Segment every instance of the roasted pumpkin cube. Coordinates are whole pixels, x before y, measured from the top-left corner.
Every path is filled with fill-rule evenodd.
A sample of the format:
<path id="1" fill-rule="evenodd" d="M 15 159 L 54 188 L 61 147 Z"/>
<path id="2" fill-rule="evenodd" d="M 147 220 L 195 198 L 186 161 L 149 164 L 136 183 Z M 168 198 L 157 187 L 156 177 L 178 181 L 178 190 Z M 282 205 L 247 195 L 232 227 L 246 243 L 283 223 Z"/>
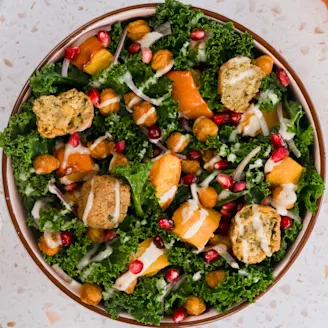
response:
<path id="1" fill-rule="evenodd" d="M 113 55 L 106 49 L 101 49 L 97 51 L 91 56 L 91 57 L 89 62 L 84 65 L 84 71 L 91 75 L 96 73 L 101 70 L 107 67 L 112 63 L 113 59 Z"/>

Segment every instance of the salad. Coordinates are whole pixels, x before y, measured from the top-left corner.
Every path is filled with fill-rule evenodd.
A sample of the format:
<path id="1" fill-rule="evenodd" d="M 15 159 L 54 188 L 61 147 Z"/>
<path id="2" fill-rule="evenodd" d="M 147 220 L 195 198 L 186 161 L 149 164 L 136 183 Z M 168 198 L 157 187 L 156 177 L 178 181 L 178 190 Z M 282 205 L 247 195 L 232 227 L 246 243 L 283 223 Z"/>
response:
<path id="1" fill-rule="evenodd" d="M 116 23 L 83 37 L 65 50 L 65 58 L 60 62 L 48 64 L 30 78 L 31 96 L 22 106 L 21 112 L 11 117 L 8 127 L 0 135 L 0 145 L 7 156 L 11 158 L 15 181 L 27 211 L 26 221 L 36 233 L 40 252 L 57 274 L 77 289 L 82 301 L 93 306 L 102 302 L 111 318 L 117 318 L 122 311 L 128 311 L 137 321 L 158 326 L 165 315 L 171 316 L 176 324 L 189 316 L 197 316 L 214 307 L 222 313 L 241 301 L 249 301 L 273 283 L 273 269 L 282 259 L 302 228 L 302 218 L 306 211 L 316 212 L 318 198 L 323 194 L 324 186 L 323 180 L 314 167 L 312 146 L 314 142 L 313 128 L 308 122 L 301 105 L 294 100 L 290 91 L 288 74 L 281 68 L 275 66 L 272 57 L 257 52 L 250 34 L 236 32 L 231 22 L 222 24 L 208 18 L 200 11 L 173 0 L 158 5 L 154 16 Z"/>

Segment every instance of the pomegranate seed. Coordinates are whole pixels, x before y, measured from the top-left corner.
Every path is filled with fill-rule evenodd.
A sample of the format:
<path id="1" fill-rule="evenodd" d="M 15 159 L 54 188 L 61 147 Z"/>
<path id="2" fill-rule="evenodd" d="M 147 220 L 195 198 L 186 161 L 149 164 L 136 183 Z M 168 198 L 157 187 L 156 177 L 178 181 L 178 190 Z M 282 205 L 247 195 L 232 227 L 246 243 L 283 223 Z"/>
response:
<path id="1" fill-rule="evenodd" d="M 183 307 L 179 307 L 175 309 L 173 313 L 173 320 L 175 323 L 179 323 L 183 321 L 187 316 L 187 310 Z"/>
<path id="2" fill-rule="evenodd" d="M 124 152 L 125 146 L 125 142 L 126 141 L 123 140 L 119 141 L 119 142 L 115 144 L 114 148 L 113 148 L 115 152 L 120 153 Z"/>
<path id="3" fill-rule="evenodd" d="M 67 231 L 64 231 L 60 233 L 61 241 L 63 246 L 67 247 L 71 245 L 73 238 L 73 234 L 71 232 Z"/>
<path id="4" fill-rule="evenodd" d="M 134 260 L 133 262 L 129 264 L 129 270 L 134 274 L 139 274 L 143 269 L 143 262 L 142 262 L 139 260 Z"/>
<path id="5" fill-rule="evenodd" d="M 75 182 L 76 183 L 72 183 L 68 185 L 66 185 L 64 189 L 66 190 L 64 191 L 70 192 L 76 190 L 79 186 L 79 184 Z"/>
<path id="6" fill-rule="evenodd" d="M 228 161 L 224 159 L 225 160 L 221 160 L 214 164 L 214 169 L 219 170 L 227 169 L 228 167 Z"/>
<path id="7" fill-rule="evenodd" d="M 241 204 L 238 204 L 237 207 L 237 212 L 238 212 L 245 206 L 242 202 Z"/>
<path id="8" fill-rule="evenodd" d="M 267 206 L 270 205 L 270 199 L 271 198 L 267 197 L 263 199 L 261 203 L 261 205 Z"/>
<path id="9" fill-rule="evenodd" d="M 285 141 L 282 137 L 278 132 L 274 133 L 270 136 L 270 139 L 275 150 L 281 147 L 287 147 L 287 145 Z"/>
<path id="10" fill-rule="evenodd" d="M 158 221 L 158 223 L 160 227 L 161 228 L 167 230 L 173 230 L 174 226 L 174 221 L 170 219 L 166 218 L 160 218 Z"/>
<path id="11" fill-rule="evenodd" d="M 149 126 L 148 133 L 148 138 L 151 139 L 159 139 L 161 136 L 161 131 L 160 127 L 156 126 L 158 125 L 154 125 L 150 127 Z"/>
<path id="12" fill-rule="evenodd" d="M 230 203 L 227 203 L 223 205 L 222 204 L 222 209 L 229 211 L 233 211 L 236 210 L 237 206 L 237 203 L 233 202 L 228 202 Z"/>
<path id="13" fill-rule="evenodd" d="M 177 280 L 179 277 L 179 270 L 174 268 L 171 268 L 166 271 L 164 276 L 166 281 L 170 283 Z"/>
<path id="14" fill-rule="evenodd" d="M 195 174 L 188 174 L 184 176 L 181 181 L 182 183 L 182 184 L 186 185 L 190 185 L 197 182 L 197 175 Z"/>
<path id="15" fill-rule="evenodd" d="M 292 219 L 288 216 L 281 216 L 281 229 L 285 230 L 289 228 L 293 225 L 293 223 Z"/>
<path id="16" fill-rule="evenodd" d="M 75 148 L 79 145 L 80 141 L 79 134 L 76 132 L 72 134 L 69 139 L 68 143 Z"/>
<path id="17" fill-rule="evenodd" d="M 93 88 L 89 89 L 89 90 L 87 94 L 91 100 L 93 104 L 95 107 L 99 107 L 100 97 L 99 92 L 96 88 Z"/>
<path id="18" fill-rule="evenodd" d="M 271 156 L 272 161 L 277 162 L 281 161 L 285 158 L 289 156 L 289 152 L 288 149 L 284 148 L 285 147 L 280 147 L 273 152 Z"/>
<path id="19" fill-rule="evenodd" d="M 219 173 L 216 178 L 217 182 L 225 189 L 230 189 L 233 185 L 233 180 L 229 175 L 221 173 Z"/>
<path id="20" fill-rule="evenodd" d="M 232 192 L 240 192 L 244 190 L 245 190 L 247 185 L 245 181 L 238 181 L 240 182 L 235 182 L 232 187 L 232 189 L 231 187 Z"/>
<path id="21" fill-rule="evenodd" d="M 222 113 L 214 115 L 213 120 L 215 124 L 220 125 L 226 123 L 228 123 L 230 120 L 229 114 L 225 113 Z"/>
<path id="22" fill-rule="evenodd" d="M 199 150 L 191 149 L 188 154 L 187 157 L 188 155 L 188 159 L 193 160 L 194 160 L 198 159 L 202 157 L 202 153 Z"/>
<path id="23" fill-rule="evenodd" d="M 159 155 L 160 155 L 160 154 L 162 151 L 160 148 L 155 145 L 152 145 L 152 156 L 155 157 Z"/>
<path id="24" fill-rule="evenodd" d="M 153 241 L 157 248 L 162 249 L 166 248 L 165 247 L 163 240 L 160 236 L 158 236 L 158 235 L 154 237 L 153 240 Z"/>
<path id="25" fill-rule="evenodd" d="M 102 30 L 98 32 L 97 35 L 98 40 L 100 41 L 105 48 L 109 47 L 111 40 L 110 34 L 106 31 Z"/>
<path id="26" fill-rule="evenodd" d="M 242 115 L 242 113 L 232 112 L 230 114 L 230 122 L 233 123 L 234 123 L 238 124 L 240 122 Z"/>
<path id="27" fill-rule="evenodd" d="M 276 75 L 281 84 L 281 85 L 285 87 L 289 85 L 290 81 L 288 76 L 285 70 L 281 68 L 278 68 L 276 72 Z"/>
<path id="28" fill-rule="evenodd" d="M 186 118 L 183 117 L 179 119 L 179 124 L 185 131 L 190 132 L 191 130 L 189 123 L 189 120 Z"/>
<path id="29" fill-rule="evenodd" d="M 221 219 L 219 226 L 219 231 L 218 229 L 219 234 L 223 236 L 227 236 L 229 233 L 230 228 L 230 224 L 228 220 L 229 219 L 223 218 L 225 219 Z"/>
<path id="30" fill-rule="evenodd" d="M 147 64 L 150 63 L 150 62 L 152 58 L 152 51 L 148 48 L 143 48 L 142 51 L 142 61 Z"/>
<path id="31" fill-rule="evenodd" d="M 140 44 L 135 42 L 135 43 L 130 44 L 130 47 L 129 45 L 128 50 L 129 54 L 134 54 L 139 52 L 141 48 L 141 45 Z"/>
<path id="32" fill-rule="evenodd" d="M 219 255 L 220 254 L 216 251 L 214 250 L 211 250 L 207 251 L 204 255 L 204 261 L 207 263 L 211 263 L 218 259 Z"/>
<path id="33" fill-rule="evenodd" d="M 221 207 L 220 212 L 224 217 L 231 218 L 234 214 L 234 212 L 229 210 L 223 209 Z"/>
<path id="34" fill-rule="evenodd" d="M 64 54 L 65 59 L 72 60 L 76 58 L 79 54 L 80 52 L 80 48 L 78 47 L 70 47 L 65 49 L 65 56 Z"/>
<path id="35" fill-rule="evenodd" d="M 114 240 L 117 236 L 118 238 L 118 236 L 115 230 L 105 230 L 104 233 L 103 240 L 104 242 L 108 242 Z"/>
<path id="36" fill-rule="evenodd" d="M 195 29 L 192 33 L 191 31 L 190 38 L 194 41 L 199 41 L 203 39 L 204 38 L 206 33 L 205 30 L 201 29 Z"/>

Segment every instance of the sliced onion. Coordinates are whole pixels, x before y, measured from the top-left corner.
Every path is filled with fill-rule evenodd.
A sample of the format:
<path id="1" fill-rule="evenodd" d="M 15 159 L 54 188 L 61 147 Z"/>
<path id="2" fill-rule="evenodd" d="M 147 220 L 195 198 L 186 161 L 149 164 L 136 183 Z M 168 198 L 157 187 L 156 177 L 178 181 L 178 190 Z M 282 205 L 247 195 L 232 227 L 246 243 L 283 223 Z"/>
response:
<path id="1" fill-rule="evenodd" d="M 201 182 L 200 186 L 207 186 L 205 187 L 209 186 L 210 183 L 215 179 L 219 172 L 219 171 L 216 170 L 214 171 L 205 179 Z"/>
<path id="2" fill-rule="evenodd" d="M 282 105 L 281 103 L 277 105 L 277 113 L 280 124 L 280 128 L 279 132 L 282 137 L 287 141 L 294 139 L 295 133 L 288 132 L 288 127 L 286 123 L 286 119 L 288 122 L 289 120 L 284 118 L 283 116 L 283 112 Z"/>
<path id="3" fill-rule="evenodd" d="M 259 120 L 262 132 L 264 136 L 268 136 L 270 132 L 267 124 L 262 112 L 261 111 L 258 107 L 253 105 L 253 109 L 254 113 L 258 120 Z"/>
<path id="4" fill-rule="evenodd" d="M 239 269 L 239 266 L 235 259 L 233 258 L 227 250 L 227 249 L 226 245 L 222 244 L 219 244 L 217 245 L 205 247 L 202 251 L 202 252 L 206 252 L 212 250 L 214 250 L 218 252 L 218 254 L 222 256 L 231 267 L 235 269 Z"/>
<path id="5" fill-rule="evenodd" d="M 48 189 L 50 193 L 54 194 L 59 198 L 66 208 L 70 211 L 75 215 L 76 215 L 76 211 L 73 208 L 69 203 L 68 201 L 60 190 L 51 179 L 48 184 Z"/>
<path id="6" fill-rule="evenodd" d="M 287 143 L 290 149 L 297 158 L 301 157 L 301 153 L 297 147 L 293 139 L 289 140 L 287 140 Z"/>
<path id="7" fill-rule="evenodd" d="M 164 302 L 165 298 L 170 292 L 178 289 L 184 281 L 186 278 L 186 276 L 185 275 L 181 275 L 178 279 L 172 282 L 166 286 L 164 290 L 163 295 L 161 295 L 159 301 L 161 301 L 162 305 L 162 310 L 164 313 Z"/>
<path id="8" fill-rule="evenodd" d="M 127 33 L 127 26 L 123 31 L 122 36 L 120 40 L 117 48 L 115 52 L 113 60 L 113 64 L 116 64 L 118 61 L 119 56 L 123 47 L 126 37 Z"/>
<path id="9" fill-rule="evenodd" d="M 137 42 L 140 44 L 142 49 L 145 48 L 149 48 L 157 41 L 163 37 L 168 35 L 172 33 L 171 28 L 171 24 L 168 22 L 165 23 L 161 25 L 152 32 L 148 33 L 141 39 Z"/>
<path id="10" fill-rule="evenodd" d="M 165 22 L 165 23 L 157 27 L 154 31 L 160 33 L 164 35 L 162 36 L 166 36 L 172 34 L 171 25 L 171 23 L 169 22 Z"/>
<path id="11" fill-rule="evenodd" d="M 65 58 L 63 61 L 61 74 L 63 77 L 67 77 L 68 75 L 68 69 L 70 64 L 70 60 Z"/>
<path id="12" fill-rule="evenodd" d="M 197 184 L 196 183 L 192 183 L 190 187 L 191 187 L 191 191 L 193 200 L 198 204 L 199 202 L 198 195 L 197 191 L 198 192 Z"/>
<path id="13" fill-rule="evenodd" d="M 287 210 L 287 216 L 288 216 L 299 223 L 300 225 L 302 222 L 300 216 L 295 214 L 291 211 Z"/>
<path id="14" fill-rule="evenodd" d="M 53 270 L 58 274 L 60 278 L 62 278 L 65 282 L 70 283 L 71 283 L 73 279 L 68 275 L 60 268 L 58 264 L 53 264 L 55 265 L 52 265 Z"/>
<path id="15" fill-rule="evenodd" d="M 256 156 L 259 151 L 260 153 L 261 148 L 262 147 L 258 146 L 252 150 L 242 161 L 237 167 L 232 176 L 235 181 L 240 181 L 242 176 L 242 174 L 245 168 L 249 163 L 252 158 Z"/>
<path id="16" fill-rule="evenodd" d="M 84 268 L 89 264 L 91 263 L 91 257 L 95 254 L 98 249 L 100 245 L 99 243 L 95 243 L 90 251 L 89 251 L 81 258 L 76 267 L 77 267 L 78 270 L 82 270 Z"/>

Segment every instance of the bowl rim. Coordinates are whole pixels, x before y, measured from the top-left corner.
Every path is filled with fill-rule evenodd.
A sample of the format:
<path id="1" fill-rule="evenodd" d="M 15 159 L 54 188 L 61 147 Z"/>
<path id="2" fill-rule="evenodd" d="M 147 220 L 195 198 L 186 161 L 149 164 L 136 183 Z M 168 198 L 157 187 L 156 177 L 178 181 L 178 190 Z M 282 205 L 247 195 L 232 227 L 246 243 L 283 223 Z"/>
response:
<path id="1" fill-rule="evenodd" d="M 192 7 L 201 11 L 208 17 L 224 22 L 232 22 L 235 28 L 242 32 L 248 32 L 253 38 L 257 42 L 265 48 L 279 60 L 285 67 L 296 83 L 307 103 L 316 129 L 318 140 L 318 147 L 320 155 L 320 174 L 325 181 L 326 173 L 324 139 L 316 111 L 309 95 L 303 83 L 296 73 L 279 52 L 274 49 L 271 45 L 255 33 L 242 25 L 227 17 L 209 10 L 197 7 Z M 2 161 L 2 175 L 5 199 L 11 220 L 22 244 L 36 264 L 49 279 L 63 292 L 81 305 L 97 313 L 109 318 L 111 317 L 104 311 L 96 307 L 84 303 L 68 289 L 61 284 L 55 277 L 49 273 L 34 253 L 24 236 L 20 228 L 14 213 L 10 197 L 7 176 L 8 158 L 3 152 Z M 78 28 L 66 37 L 51 50 L 34 70 L 38 70 L 43 67 L 52 55 L 59 51 L 73 38 L 89 26 L 108 17 L 125 12 L 137 9 L 155 8 L 158 3 L 149 3 L 130 6 L 112 11 L 95 18 Z M 254 298 L 257 300 L 269 291 L 286 273 L 296 260 L 309 238 L 316 223 L 321 206 L 323 197 L 320 197 L 317 203 L 318 207 L 316 211 L 311 217 L 307 228 L 302 238 L 291 255 L 289 260 L 283 268 L 275 278 L 272 284 L 264 291 Z M 210 323 L 231 316 L 251 304 L 247 301 L 235 306 L 226 312 L 218 314 L 208 318 L 180 323 L 179 326 L 195 326 Z M 25 96 L 29 91 L 29 80 L 27 80 L 20 93 L 14 105 L 10 118 L 19 111 Z M 138 322 L 136 320 L 123 317 L 120 316 L 117 321 L 138 326 L 144 326 L 149 327 L 149 325 Z M 161 323 L 160 327 L 179 327 L 174 323 Z"/>

